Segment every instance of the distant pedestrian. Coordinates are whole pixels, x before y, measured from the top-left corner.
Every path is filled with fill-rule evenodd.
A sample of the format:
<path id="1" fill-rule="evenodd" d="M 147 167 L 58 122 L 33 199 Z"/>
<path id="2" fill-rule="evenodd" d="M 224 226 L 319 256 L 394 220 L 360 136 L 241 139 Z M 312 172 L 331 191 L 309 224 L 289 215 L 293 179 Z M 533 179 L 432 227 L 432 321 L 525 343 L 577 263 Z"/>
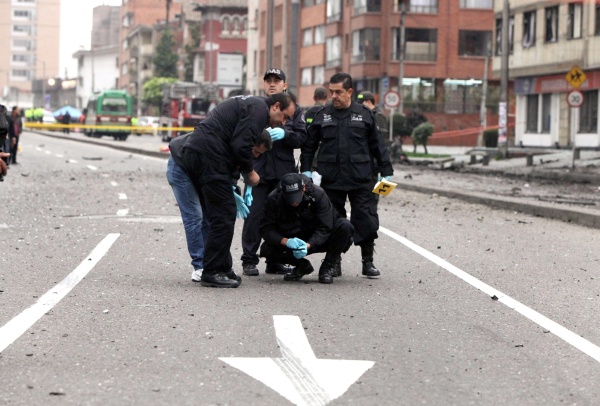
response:
<path id="1" fill-rule="evenodd" d="M 13 129 L 13 133 L 10 144 L 10 164 L 17 164 L 17 154 L 19 145 L 19 141 L 22 131 L 23 126 L 22 124 L 22 120 L 19 108 L 17 106 L 13 106 L 11 113 L 12 122 Z"/>
<path id="2" fill-rule="evenodd" d="M 67 110 L 64 115 L 62 117 L 62 124 L 70 125 L 71 123 L 71 116 L 69 112 Z M 70 133 L 70 129 L 69 127 L 65 127 L 64 129 L 63 127 L 63 133 L 69 134 Z"/>

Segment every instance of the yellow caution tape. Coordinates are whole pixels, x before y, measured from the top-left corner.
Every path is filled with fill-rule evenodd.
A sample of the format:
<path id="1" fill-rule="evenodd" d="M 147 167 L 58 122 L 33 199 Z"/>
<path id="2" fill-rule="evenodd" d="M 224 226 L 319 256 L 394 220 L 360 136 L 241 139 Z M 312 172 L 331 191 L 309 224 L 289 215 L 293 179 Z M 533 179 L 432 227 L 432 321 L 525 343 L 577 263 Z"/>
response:
<path id="1" fill-rule="evenodd" d="M 27 122 L 23 124 L 24 128 L 37 129 L 67 129 L 65 128 L 74 129 L 92 129 L 115 130 L 128 130 L 132 132 L 138 131 L 151 133 L 165 131 L 193 132 L 194 127 L 159 127 L 157 128 L 141 126 L 115 125 L 91 125 L 79 124 L 41 123 Z"/>
<path id="2" fill-rule="evenodd" d="M 378 194 L 382 196 L 387 196 L 396 188 L 397 184 L 383 179 L 382 178 L 375 186 L 372 191 L 374 193 Z"/>

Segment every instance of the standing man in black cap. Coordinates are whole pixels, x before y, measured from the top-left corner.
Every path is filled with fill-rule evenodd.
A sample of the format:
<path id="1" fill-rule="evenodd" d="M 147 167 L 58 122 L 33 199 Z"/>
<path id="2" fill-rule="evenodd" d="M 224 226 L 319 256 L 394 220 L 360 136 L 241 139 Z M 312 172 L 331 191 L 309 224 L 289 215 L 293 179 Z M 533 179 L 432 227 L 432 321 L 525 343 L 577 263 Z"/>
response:
<path id="1" fill-rule="evenodd" d="M 284 276 L 284 280 L 291 281 L 299 280 L 305 275 L 312 273 L 314 269 L 305 256 L 318 252 L 327 252 L 319 270 L 319 283 L 329 284 L 333 282 L 333 272 L 337 261 L 341 260 L 341 254 L 349 249 L 352 243 L 353 226 L 348 220 L 340 217 L 323 189 L 313 184 L 308 177 L 297 173 L 291 173 L 283 176 L 280 182 L 280 187 L 270 194 L 266 203 L 260 231 L 264 241 L 259 254 L 268 261 L 293 264 L 294 268 Z"/>
<path id="2" fill-rule="evenodd" d="M 301 169 L 303 174 L 312 175 L 311 168 L 314 156 L 318 148 L 317 164 L 319 172 L 322 176 L 321 185 L 340 215 L 346 218 L 345 201 L 349 200 L 351 208 L 351 221 L 354 227 L 354 244 L 360 245 L 362 258 L 362 274 L 370 278 L 380 276 L 380 271 L 374 266 L 374 241 L 378 236 L 379 221 L 375 196 L 372 190 L 375 176 L 372 160 L 376 160 L 381 176 L 390 181 L 393 170 L 385 144 L 381 141 L 375 120 L 370 110 L 360 104 L 352 102 L 353 87 L 351 75 L 344 73 L 336 73 L 329 80 L 329 91 L 333 104 L 327 106 L 318 113 L 308 130 L 309 135 L 301 156 Z M 341 267 L 336 267 L 336 275 L 341 274 Z"/>
<path id="3" fill-rule="evenodd" d="M 281 178 L 288 173 L 297 171 L 294 155 L 294 150 L 302 147 L 306 139 L 306 125 L 301 108 L 298 107 L 291 119 L 286 121 L 281 127 L 268 129 L 274 142 L 272 149 L 264 154 L 254 162 L 254 170 L 260 175 L 260 183 L 255 186 L 246 185 L 244 193 L 245 202 L 249 206 L 250 212 L 244 222 L 242 234 L 242 243 L 243 253 L 241 257 L 244 275 L 255 276 L 259 274 L 258 268 L 259 258 L 257 254 L 260 245 L 261 237 L 259 229 L 263 212 L 263 208 L 268 196 L 277 186 Z M 287 92 L 286 76 L 284 71 L 278 68 L 271 68 L 264 73 L 264 91 L 266 96 Z M 267 261 L 265 272 L 271 274 L 289 272 L 289 268 L 283 264 Z"/>

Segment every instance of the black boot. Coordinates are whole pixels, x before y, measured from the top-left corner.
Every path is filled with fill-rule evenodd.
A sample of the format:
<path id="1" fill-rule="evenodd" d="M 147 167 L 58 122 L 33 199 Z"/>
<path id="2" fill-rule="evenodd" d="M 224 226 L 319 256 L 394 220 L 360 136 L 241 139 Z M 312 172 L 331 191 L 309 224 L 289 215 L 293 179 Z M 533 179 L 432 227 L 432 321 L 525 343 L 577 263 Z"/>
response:
<path id="1" fill-rule="evenodd" d="M 341 256 L 340 258 L 339 256 L 334 259 L 334 266 L 332 269 L 331 277 L 338 277 L 342 276 L 341 263 Z"/>
<path id="2" fill-rule="evenodd" d="M 285 264 L 278 263 L 272 262 L 267 262 L 266 265 L 265 273 L 268 274 L 285 274 L 290 273 L 293 269 L 293 268 Z"/>
<path id="3" fill-rule="evenodd" d="M 298 263 L 292 270 L 292 271 L 284 275 L 284 281 L 297 281 L 301 279 L 305 275 L 312 273 L 314 269 L 311 263 L 307 259 L 303 258 L 298 261 Z"/>
<path id="4" fill-rule="evenodd" d="M 361 244 L 362 264 L 362 274 L 370 278 L 376 277 L 380 276 L 380 271 L 375 267 L 373 262 L 374 246 L 374 242 L 365 243 Z"/>
<path id="5" fill-rule="evenodd" d="M 335 259 L 329 259 L 326 257 L 323 261 L 320 267 L 319 272 L 319 278 L 318 276 L 319 283 L 327 284 L 331 284 L 333 281 L 333 274 L 335 271 Z"/>

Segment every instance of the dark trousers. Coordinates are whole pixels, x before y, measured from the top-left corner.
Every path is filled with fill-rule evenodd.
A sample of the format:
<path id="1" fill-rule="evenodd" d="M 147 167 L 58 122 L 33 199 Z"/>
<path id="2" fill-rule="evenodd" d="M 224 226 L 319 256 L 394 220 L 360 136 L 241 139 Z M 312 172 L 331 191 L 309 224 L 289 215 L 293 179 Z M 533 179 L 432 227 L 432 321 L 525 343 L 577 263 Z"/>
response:
<path id="1" fill-rule="evenodd" d="M 253 264 L 255 265 L 259 263 L 259 258 L 257 254 L 261 242 L 260 225 L 263 215 L 263 211 L 268 195 L 277 187 L 278 181 L 270 181 L 253 187 L 252 191 L 253 201 L 249 207 L 250 211 L 244 222 L 242 234 L 242 244 L 243 252 L 241 259 L 243 264 Z"/>
<path id="2" fill-rule="evenodd" d="M 377 231 L 379 227 L 379 220 L 377 210 L 377 201 L 371 187 L 364 187 L 347 191 L 346 190 L 324 189 L 336 210 L 343 219 L 347 217 L 345 206 L 346 199 L 350 200 L 351 212 L 351 216 L 350 221 L 354 228 L 354 244 L 359 245 L 372 242 L 377 238 Z"/>
<path id="3" fill-rule="evenodd" d="M 308 255 L 320 252 L 326 252 L 326 258 L 333 259 L 346 252 L 352 244 L 353 227 L 350 221 L 343 218 L 339 218 L 335 221 L 332 234 L 324 244 L 319 246 L 312 246 L 308 251 Z M 265 257 L 267 262 L 286 263 L 286 264 L 297 265 L 299 260 L 293 255 L 293 251 L 287 247 L 279 244 L 275 245 L 264 242 L 261 247 L 260 252 L 260 257 Z M 298 238 L 305 239 L 299 235 Z"/>
<path id="4" fill-rule="evenodd" d="M 194 183 L 194 187 L 198 191 L 203 213 L 208 218 L 209 229 L 205 244 L 204 255 L 204 273 L 213 274 L 220 272 L 226 272 L 232 269 L 233 262 L 230 250 L 233 238 L 237 211 L 233 193 L 231 176 L 226 169 L 221 167 L 222 163 L 215 159 L 205 158 L 198 152 L 187 148 L 183 154 L 184 168 Z"/>
<path id="5" fill-rule="evenodd" d="M 10 143 L 10 153 L 11 155 L 9 159 L 10 163 L 17 164 L 17 159 L 16 161 L 17 156 L 19 140 L 20 137 L 12 137 Z M 13 139 L 14 141 L 14 146 L 13 143 Z"/>

